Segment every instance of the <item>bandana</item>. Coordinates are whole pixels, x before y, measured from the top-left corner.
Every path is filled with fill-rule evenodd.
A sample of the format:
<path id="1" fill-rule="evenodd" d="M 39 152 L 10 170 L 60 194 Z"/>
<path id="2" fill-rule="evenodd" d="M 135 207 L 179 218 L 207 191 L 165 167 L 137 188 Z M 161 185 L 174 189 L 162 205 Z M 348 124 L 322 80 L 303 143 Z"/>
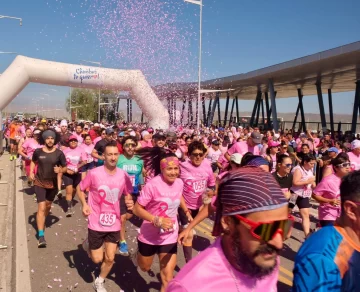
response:
<path id="1" fill-rule="evenodd" d="M 51 138 L 55 139 L 55 133 L 53 131 L 49 130 L 45 130 L 42 135 L 42 137 L 45 141 L 48 137 L 53 137 Z"/>
<path id="2" fill-rule="evenodd" d="M 277 209 L 288 204 L 288 203 L 280 187 L 271 173 L 263 171 L 257 167 L 243 167 L 238 170 L 227 174 L 223 179 L 219 187 L 218 197 L 216 201 L 216 217 L 213 231 L 213 235 L 216 236 L 220 235 L 222 231 L 221 222 L 222 216 L 229 216 L 239 214 L 245 214 L 254 212 L 258 212 Z"/>
<path id="3" fill-rule="evenodd" d="M 254 166 L 258 167 L 262 165 L 269 165 L 269 162 L 264 158 L 260 156 L 256 156 L 255 158 L 250 160 L 246 165 L 247 166 Z"/>
<path id="4" fill-rule="evenodd" d="M 179 161 L 177 157 L 171 156 L 170 157 L 164 158 L 160 161 L 160 168 L 163 169 L 169 166 L 179 166 Z"/>

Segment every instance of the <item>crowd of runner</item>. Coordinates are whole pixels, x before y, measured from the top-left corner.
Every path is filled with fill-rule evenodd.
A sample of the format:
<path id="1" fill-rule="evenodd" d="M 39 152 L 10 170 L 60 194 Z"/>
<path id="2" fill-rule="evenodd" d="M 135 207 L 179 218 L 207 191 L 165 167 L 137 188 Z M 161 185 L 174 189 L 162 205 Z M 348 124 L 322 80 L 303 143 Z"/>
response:
<path id="1" fill-rule="evenodd" d="M 360 291 L 360 281 L 356 280 L 360 273 L 360 141 L 350 134 L 310 131 L 299 133 L 289 130 L 279 132 L 263 131 L 257 127 L 201 127 L 200 131 L 187 127 L 173 127 L 166 131 L 150 128 L 146 124 L 124 123 L 113 125 L 97 123 L 48 120 L 31 120 L 19 121 L 15 119 L 5 124 L 4 133 L 11 161 L 20 159 L 30 188 L 33 184 L 34 198 L 38 205 L 38 211 L 36 216 L 38 247 L 46 247 L 45 232 L 45 219 L 54 200 L 67 200 L 66 218 L 74 216 L 73 199 L 77 195 L 82 205 L 82 214 L 88 218 L 88 235 L 82 246 L 93 262 L 101 265 L 100 273 L 93 284 L 97 292 L 106 292 L 105 280 L 113 265 L 117 249 L 122 256 L 131 256 L 135 265 L 143 271 L 150 271 L 155 254 L 159 257 L 161 284 L 161 291 L 276 291 L 280 261 L 279 256 L 285 240 L 290 237 L 294 219 L 291 212 L 296 205 L 299 210 L 304 236 L 304 242 L 295 259 L 293 291 Z M 215 242 L 202 253 L 192 259 L 192 244 L 195 226 L 215 212 L 214 232 Z M 143 220 L 138 237 L 138 251 L 129 255 L 124 225 L 133 215 Z M 311 199 L 319 202 L 317 230 L 311 229 L 310 217 Z M 187 263 L 174 278 L 179 243 Z"/>

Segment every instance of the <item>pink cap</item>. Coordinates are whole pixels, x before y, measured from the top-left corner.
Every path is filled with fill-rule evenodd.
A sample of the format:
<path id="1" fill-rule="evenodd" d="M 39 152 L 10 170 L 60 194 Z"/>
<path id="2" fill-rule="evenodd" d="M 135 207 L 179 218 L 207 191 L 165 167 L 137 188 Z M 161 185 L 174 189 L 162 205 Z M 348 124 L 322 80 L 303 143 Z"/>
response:
<path id="1" fill-rule="evenodd" d="M 268 144 L 269 147 L 278 147 L 281 143 L 274 141 L 270 141 Z"/>
<path id="2" fill-rule="evenodd" d="M 73 135 L 70 136 L 68 141 L 74 140 L 78 140 L 77 136 Z"/>

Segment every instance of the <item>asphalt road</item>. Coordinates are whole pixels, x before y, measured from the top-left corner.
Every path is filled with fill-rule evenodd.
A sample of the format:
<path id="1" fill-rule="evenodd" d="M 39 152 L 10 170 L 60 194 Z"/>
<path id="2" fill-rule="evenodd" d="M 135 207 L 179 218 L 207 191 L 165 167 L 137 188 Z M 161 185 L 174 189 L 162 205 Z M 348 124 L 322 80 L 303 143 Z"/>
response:
<path id="1" fill-rule="evenodd" d="M 75 215 L 70 218 L 66 218 L 64 213 L 65 201 L 55 202 L 47 219 L 45 235 L 48 245 L 46 249 L 38 249 L 36 234 L 36 217 L 37 204 L 33 201 L 32 190 L 23 183 L 23 197 L 25 208 L 26 229 L 32 291 L 93 291 L 92 284 L 94 278 L 99 272 L 99 266 L 94 264 L 83 250 L 81 245 L 87 234 L 87 220 L 81 215 L 80 203 L 75 200 Z M 147 273 L 142 272 L 135 267 L 129 257 L 125 257 L 117 254 L 115 259 L 116 263 L 106 281 L 107 292 L 132 291 L 146 292 L 151 291 L 159 291 L 160 287 L 159 266 L 157 259 L 154 261 L 151 272 Z M 301 230 L 301 225 L 296 223 L 291 238 L 285 242 L 284 249 L 281 254 L 281 262 L 278 289 L 281 292 L 290 290 L 292 283 L 293 260 L 303 240 L 303 234 Z M 196 229 L 197 234 L 194 243 L 194 255 L 203 250 L 212 243 L 213 239 L 211 232 L 213 224 L 212 219 L 206 219 Z M 134 219 L 126 225 L 128 243 L 130 252 L 136 252 L 136 238 L 140 224 L 140 219 Z M 184 265 L 183 249 L 179 246 L 177 271 Z M 316 214 L 316 205 L 310 212 Z M 294 216 L 299 215 L 295 211 Z"/>

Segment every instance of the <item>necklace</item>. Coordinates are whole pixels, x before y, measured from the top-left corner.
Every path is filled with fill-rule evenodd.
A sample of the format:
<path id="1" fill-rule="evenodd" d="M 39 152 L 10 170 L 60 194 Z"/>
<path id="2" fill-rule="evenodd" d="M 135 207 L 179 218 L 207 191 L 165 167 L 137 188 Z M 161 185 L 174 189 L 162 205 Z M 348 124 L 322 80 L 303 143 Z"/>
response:
<path id="1" fill-rule="evenodd" d="M 232 269 L 232 267 L 230 267 L 230 273 L 232 277 L 236 287 L 237 292 L 240 292 L 239 285 L 238 287 L 238 282 Z"/>

